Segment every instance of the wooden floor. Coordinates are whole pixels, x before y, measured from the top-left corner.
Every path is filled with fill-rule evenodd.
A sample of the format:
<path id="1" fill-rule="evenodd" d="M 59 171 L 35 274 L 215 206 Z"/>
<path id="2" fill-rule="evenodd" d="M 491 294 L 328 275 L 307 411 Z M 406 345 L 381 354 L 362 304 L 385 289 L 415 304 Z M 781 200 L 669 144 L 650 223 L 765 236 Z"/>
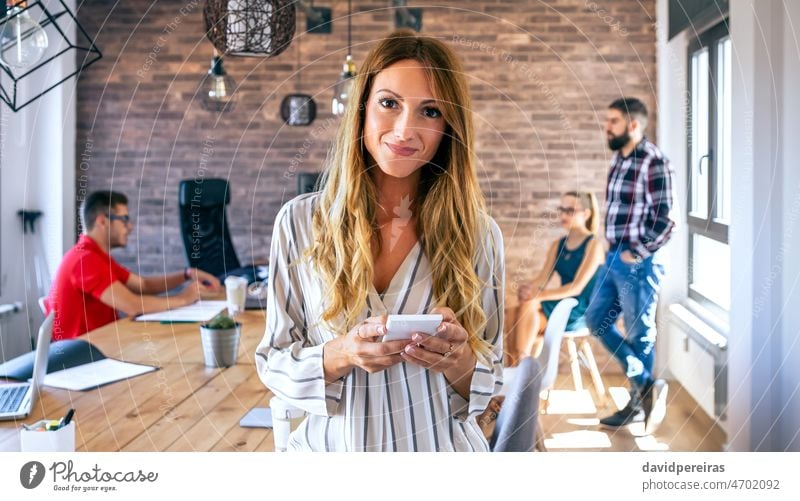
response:
<path id="1" fill-rule="evenodd" d="M 608 430 L 599 426 L 599 419 L 611 414 L 626 404 L 629 397 L 625 377 L 617 374 L 604 375 L 603 379 L 611 396 L 607 400 L 605 408 L 598 409 L 595 404 L 597 398 L 593 390 L 574 391 L 571 375 L 559 373 L 554 390 L 550 392 L 548 412 L 540 415 L 547 451 L 665 451 L 688 452 L 696 451 L 711 452 L 722 451 L 725 440 L 724 432 L 695 403 L 677 382 L 669 380 L 668 406 L 665 420 L 653 436 L 643 436 L 643 425 L 634 425 L 616 430 Z"/>

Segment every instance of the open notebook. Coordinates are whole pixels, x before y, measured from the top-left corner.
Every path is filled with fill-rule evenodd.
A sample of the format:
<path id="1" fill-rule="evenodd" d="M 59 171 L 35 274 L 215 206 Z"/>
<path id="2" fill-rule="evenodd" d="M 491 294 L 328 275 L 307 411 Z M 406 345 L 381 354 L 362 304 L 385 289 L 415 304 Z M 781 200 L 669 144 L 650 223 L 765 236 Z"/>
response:
<path id="1" fill-rule="evenodd" d="M 90 390 L 110 383 L 158 370 L 158 367 L 125 362 L 106 357 L 98 348 L 81 339 L 71 339 L 51 343 L 49 349 L 47 373 L 42 384 L 52 387 L 80 391 Z M 34 366 L 34 352 L 30 352 L 0 365 L 0 377 L 3 377 L 25 381 L 32 377 Z"/>

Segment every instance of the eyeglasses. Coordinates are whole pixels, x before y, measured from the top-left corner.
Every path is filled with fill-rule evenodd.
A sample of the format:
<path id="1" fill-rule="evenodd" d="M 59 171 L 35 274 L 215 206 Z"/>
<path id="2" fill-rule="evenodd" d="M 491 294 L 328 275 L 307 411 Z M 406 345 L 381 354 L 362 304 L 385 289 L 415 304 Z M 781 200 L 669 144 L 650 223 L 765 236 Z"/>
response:
<path id="1" fill-rule="evenodd" d="M 132 220 L 129 214 L 122 215 L 118 215 L 110 214 L 109 219 L 113 221 L 118 220 L 123 222 L 123 224 L 128 224 L 132 222 Z"/>
<path id="2" fill-rule="evenodd" d="M 576 213 L 576 209 L 572 207 L 564 207 L 560 206 L 558 207 L 557 208 L 557 212 L 561 214 L 566 214 L 564 215 L 572 216 Z"/>

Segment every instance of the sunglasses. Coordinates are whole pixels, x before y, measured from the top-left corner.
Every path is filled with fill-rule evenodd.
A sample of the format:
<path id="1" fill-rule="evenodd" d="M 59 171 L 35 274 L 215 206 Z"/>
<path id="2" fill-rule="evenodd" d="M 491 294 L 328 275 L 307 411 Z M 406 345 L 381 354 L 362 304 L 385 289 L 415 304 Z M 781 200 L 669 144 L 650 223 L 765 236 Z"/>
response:
<path id="1" fill-rule="evenodd" d="M 129 224 L 132 220 L 129 214 L 121 215 L 113 215 L 113 214 L 109 216 L 109 219 L 113 221 L 117 220 L 123 222 L 123 224 Z"/>
<path id="2" fill-rule="evenodd" d="M 559 206 L 558 208 L 557 206 L 557 211 L 559 214 L 563 214 L 571 216 L 575 214 L 576 210 L 575 208 L 571 207 L 565 207 Z"/>

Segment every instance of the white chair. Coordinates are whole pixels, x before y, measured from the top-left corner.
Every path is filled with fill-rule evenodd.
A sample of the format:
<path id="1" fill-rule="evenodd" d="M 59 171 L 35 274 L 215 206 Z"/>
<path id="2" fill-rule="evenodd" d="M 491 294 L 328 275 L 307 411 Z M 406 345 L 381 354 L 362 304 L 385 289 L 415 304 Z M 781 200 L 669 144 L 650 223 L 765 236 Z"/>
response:
<path id="1" fill-rule="evenodd" d="M 565 331 L 571 310 L 579 303 L 575 298 L 565 298 L 558 303 L 550 315 L 545 331 L 542 351 L 539 356 L 539 360 L 543 368 L 544 374 L 542 385 L 542 391 L 547 391 L 546 402 L 549 403 L 549 391 L 551 390 L 557 376 L 562 340 L 566 340 L 573 382 L 577 392 L 583 389 L 580 365 L 582 360 L 590 373 L 598 398 L 598 404 L 604 405 L 606 400 L 605 388 L 599 373 L 588 339 L 590 333 L 588 329 L 583 329 L 575 331 Z M 580 353 L 576 342 L 580 338 Z"/>
<path id="2" fill-rule="evenodd" d="M 571 311 L 579 302 L 573 298 L 565 298 L 558 303 L 552 311 L 547 323 L 545 330 L 542 349 L 538 357 L 543 373 L 541 391 L 547 391 L 546 402 L 549 403 L 549 393 L 553 386 L 557 377 L 561 343 Z"/>
<path id="3" fill-rule="evenodd" d="M 598 398 L 598 402 L 601 406 L 605 404 L 606 400 L 606 390 L 598 369 L 589 340 L 590 332 L 588 328 L 585 328 L 574 331 L 566 331 L 563 336 L 566 341 L 568 350 L 573 381 L 576 391 L 581 391 L 583 388 L 580 366 L 582 362 L 589 372 Z M 578 350 L 576 339 L 580 341 L 580 350 Z"/>
<path id="4" fill-rule="evenodd" d="M 539 420 L 539 409 L 542 372 L 539 362 L 531 357 L 523 357 L 516 368 L 515 380 L 511 383 L 501 407 L 490 442 L 490 449 L 495 452 L 531 452 L 537 449 L 541 451 L 545 450 L 542 430 Z"/>

